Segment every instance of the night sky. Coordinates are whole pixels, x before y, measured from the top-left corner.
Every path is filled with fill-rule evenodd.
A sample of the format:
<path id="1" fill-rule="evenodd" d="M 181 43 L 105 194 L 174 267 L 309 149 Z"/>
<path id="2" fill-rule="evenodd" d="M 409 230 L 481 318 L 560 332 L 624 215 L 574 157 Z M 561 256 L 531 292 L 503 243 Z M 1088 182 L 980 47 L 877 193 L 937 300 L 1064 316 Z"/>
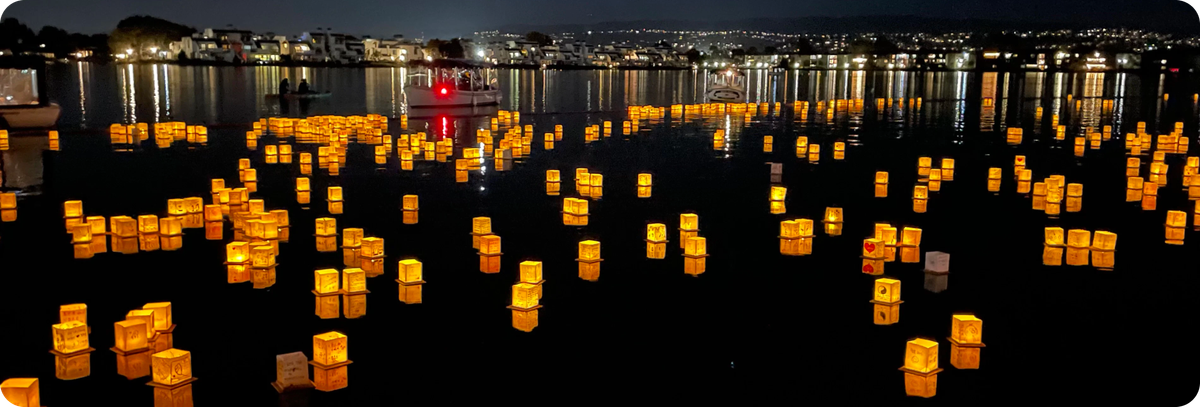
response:
<path id="1" fill-rule="evenodd" d="M 981 18 L 1007 20 L 1082 23 L 1110 26 L 1117 24 L 1134 24 L 1153 27 L 1157 22 L 1186 20 L 1198 21 L 1195 11 L 1182 2 L 1170 0 L 1019 0 L 1006 2 L 978 0 L 765 0 L 756 1 L 679 0 L 516 0 L 400 1 L 370 0 L 331 1 L 325 0 L 23 0 L 9 7 L 2 16 L 16 18 L 35 29 L 45 25 L 54 25 L 73 32 L 93 33 L 110 31 L 120 19 L 133 14 L 148 14 L 199 28 L 233 26 L 256 31 L 293 35 L 320 27 L 332 27 L 335 31 L 380 37 L 402 34 L 411 38 L 453 37 L 512 24 L 554 24 L 665 19 L 701 21 L 718 21 L 763 17 L 903 15 L 949 18 Z"/>

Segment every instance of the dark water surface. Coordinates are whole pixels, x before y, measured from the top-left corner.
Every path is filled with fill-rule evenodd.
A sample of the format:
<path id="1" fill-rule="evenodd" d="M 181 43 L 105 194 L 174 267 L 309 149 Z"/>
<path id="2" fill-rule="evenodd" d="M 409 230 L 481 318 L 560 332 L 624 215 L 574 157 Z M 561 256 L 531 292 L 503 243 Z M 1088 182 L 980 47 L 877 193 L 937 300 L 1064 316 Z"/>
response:
<path id="1" fill-rule="evenodd" d="M 703 71 L 500 71 L 504 109 L 516 110 L 535 133 L 532 154 L 500 172 L 491 159 L 465 183 L 455 183 L 453 162 L 417 161 L 412 171 L 402 171 L 394 153 L 383 166 L 374 163 L 372 145 L 351 143 L 340 176 L 314 168 L 312 206 L 295 203 L 296 164 L 265 164 L 262 147 L 284 141 L 316 156 L 317 145 L 265 136 L 251 152 L 243 135 L 260 116 L 388 115 L 395 135 L 404 109 L 402 69 L 304 69 L 63 65 L 49 70 L 52 99 L 63 107 L 60 151 L 43 151 L 45 141 L 17 138 L 4 154 L 7 188 L 41 184 L 42 195 L 21 198 L 18 221 L 0 224 L 5 356 L 0 377 L 39 377 L 44 405 L 152 405 L 152 388 L 116 374 L 112 324 L 148 302 L 171 301 L 174 307 L 175 347 L 192 352 L 196 405 L 276 405 L 274 355 L 300 351 L 312 357 L 311 336 L 335 329 L 349 335 L 349 388 L 311 395 L 312 406 L 398 405 L 407 401 L 577 404 L 616 393 L 644 389 L 675 399 L 730 393 L 749 401 L 768 396 L 776 403 L 830 405 L 1119 403 L 1123 405 L 1181 405 L 1197 394 L 1199 353 L 1187 333 L 1196 328 L 1196 234 L 1189 229 L 1185 246 L 1164 244 L 1166 210 L 1193 211 L 1181 184 L 1184 155 L 1167 155 L 1171 173 L 1154 212 L 1125 201 L 1123 136 L 1145 120 L 1150 133 L 1164 134 L 1183 120 L 1185 136 L 1195 140 L 1198 128 L 1195 77 L 1145 74 L 750 72 L 750 101 L 783 103 L 783 111 L 682 121 L 670 115 L 659 124 L 643 122 L 639 133 L 584 143 L 584 127 L 611 119 L 618 130 L 628 105 L 695 103 L 703 96 Z M 237 186 L 237 159 L 249 157 L 258 171 L 258 193 L 268 208 L 290 211 L 290 241 L 281 245 L 276 285 L 264 290 L 225 282 L 224 248 L 234 235 L 227 221 L 223 241 L 205 240 L 204 229 L 187 229 L 181 250 L 114 254 L 76 261 L 63 226 L 62 201 L 82 199 L 86 215 L 164 214 L 167 199 L 208 195 L 212 177 Z M 324 190 L 342 185 L 347 201 L 338 228 L 357 227 L 386 240 L 386 275 L 370 279 L 367 312 L 364 318 L 321 320 L 313 314 L 312 271 L 343 266 L 341 254 L 315 252 L 314 219 L 325 216 Z M 951 253 L 949 290 L 936 294 L 922 289 L 922 264 L 888 263 L 885 274 L 903 281 L 900 323 L 884 327 L 872 324 L 872 277 L 860 273 L 860 248 L 876 221 L 924 229 L 923 250 Z M 1042 232 L 1047 225 L 1118 233 L 1116 269 L 1041 265 Z M 93 352 L 90 377 L 72 381 L 55 379 L 50 333 L 60 304 L 88 303 Z M 1036 181 L 1057 173 L 1084 185 L 1083 211 L 1050 219 L 1014 189 L 1013 158 L 1025 154 Z M 210 125 L 209 142 L 157 148 L 151 138 L 130 151 L 115 151 L 106 134 L 110 123 L 171 121 Z M 939 340 L 943 367 L 933 399 L 906 398 L 902 372 L 905 341 L 919 336 Z M 520 261 L 543 260 L 546 281 L 539 325 L 531 334 L 512 329 L 508 305 Z M 779 222 L 795 218 L 820 219 L 826 207 L 844 207 L 847 220 L 843 236 L 817 235 L 812 256 L 788 257 L 779 254 Z M 948 364 L 951 314 L 970 311 L 985 321 L 980 370 L 958 370 Z M 578 196 L 570 180 L 577 166 L 605 175 L 604 197 L 592 202 L 588 227 L 564 227 L 559 211 L 564 197 Z M 958 171 L 930 200 L 927 214 L 914 213 L 910 197 L 920 156 L 956 158 Z M 674 228 L 682 212 L 697 212 L 709 252 L 707 272 L 696 278 L 686 275 Z M 489 216 L 505 247 L 500 274 L 482 274 L 468 234 L 474 216 Z M 411 119 L 409 128 L 455 139 L 456 149 L 477 145 L 475 130 L 488 120 L 435 114 L 428 120 Z M 396 261 L 414 257 L 424 262 L 424 304 L 406 305 L 397 301 Z M 309 78 L 315 89 L 335 92 L 330 99 L 280 104 L 264 100 L 283 76 Z M 587 282 L 576 276 L 577 241 L 600 240 L 604 260 L 599 282 Z M 645 224 L 666 222 L 672 240 L 665 260 L 645 259 Z M 768 213 L 769 162 L 783 163 L 788 214 Z M 1078 158 L 1070 142 L 1088 126 L 1113 125 L 1116 137 Z M 864 99 L 863 112 L 841 112 L 827 122 L 816 101 Z M 800 134 L 823 146 L 819 163 L 796 157 L 792 144 Z M 421 196 L 419 224 L 402 224 L 401 195 Z M 544 174 L 550 168 L 563 172 L 562 196 L 546 196 Z M 889 198 L 873 198 L 874 172 L 890 171 Z M 654 173 L 653 197 L 637 199 L 636 174 Z M 986 192 L 987 168 L 1004 168 L 1002 193 Z M 563 140 L 547 151 L 540 141 L 558 123 L 565 129 Z M 876 98 L 921 98 L 919 110 L 907 102 L 876 109 Z M 1008 126 L 1025 128 L 1024 143 L 1008 147 L 1004 135 Z M 1053 140 L 1051 113 L 1068 125 L 1067 141 Z M 729 134 L 725 148 L 713 149 L 711 135 L 720 127 Z M 833 142 L 847 142 L 846 160 L 832 159 Z M 774 136 L 774 153 L 762 152 L 763 135 Z M 807 121 L 791 105 L 811 101 Z"/>

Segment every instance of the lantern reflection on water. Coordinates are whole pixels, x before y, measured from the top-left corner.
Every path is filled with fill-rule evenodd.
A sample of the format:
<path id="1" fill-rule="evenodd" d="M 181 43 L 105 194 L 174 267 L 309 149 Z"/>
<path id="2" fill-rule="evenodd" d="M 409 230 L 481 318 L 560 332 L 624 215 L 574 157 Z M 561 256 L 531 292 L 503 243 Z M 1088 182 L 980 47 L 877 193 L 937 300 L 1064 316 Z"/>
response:
<path id="1" fill-rule="evenodd" d="M 887 278 L 880 278 L 875 280 L 873 294 L 871 302 L 873 304 L 873 322 L 877 325 L 891 325 L 899 322 L 899 305 L 903 302 L 900 295 L 901 291 L 901 284 L 899 280 Z"/>
<path id="2" fill-rule="evenodd" d="M 986 346 L 981 342 L 982 326 L 982 321 L 973 315 L 953 315 L 952 320 L 951 335 L 948 339 L 951 343 L 951 354 L 950 361 L 951 365 L 958 369 L 979 369 L 981 348 Z"/>
<path id="3" fill-rule="evenodd" d="M 646 234 L 646 256 L 650 259 L 661 259 L 665 258 L 665 248 L 667 241 L 668 243 L 666 225 L 661 223 L 653 223 L 647 225 Z"/>
<path id="4" fill-rule="evenodd" d="M 348 358 L 348 337 L 338 332 L 328 332 L 328 333 L 313 336 L 313 359 L 310 363 L 313 367 L 313 382 L 316 389 L 320 391 L 328 392 L 346 388 L 348 384 L 348 365 L 352 363 Z"/>
<path id="5" fill-rule="evenodd" d="M 600 253 L 600 242 L 592 240 L 585 240 L 578 243 L 578 257 L 576 260 L 578 263 L 578 270 L 579 278 L 588 281 L 598 281 L 600 270 L 600 264 L 603 260 Z"/>
<path id="6" fill-rule="evenodd" d="M 904 372 L 906 395 L 927 398 L 936 396 L 937 374 L 943 370 L 938 368 L 938 344 L 934 341 L 918 338 L 907 342 L 904 366 L 900 369 Z"/>

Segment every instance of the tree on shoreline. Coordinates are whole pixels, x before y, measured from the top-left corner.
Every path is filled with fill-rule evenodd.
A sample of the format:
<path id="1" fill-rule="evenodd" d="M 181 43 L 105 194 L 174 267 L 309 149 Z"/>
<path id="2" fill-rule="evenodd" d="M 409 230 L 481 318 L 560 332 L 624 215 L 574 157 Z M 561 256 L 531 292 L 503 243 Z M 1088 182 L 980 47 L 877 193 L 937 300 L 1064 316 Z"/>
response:
<path id="1" fill-rule="evenodd" d="M 170 43 L 191 35 L 196 32 L 194 28 L 151 16 L 131 16 L 120 21 L 109 37 L 109 47 L 120 52 L 129 49 L 135 50 L 135 55 L 139 55 L 152 47 L 156 47 L 160 49 L 166 49 Z"/>

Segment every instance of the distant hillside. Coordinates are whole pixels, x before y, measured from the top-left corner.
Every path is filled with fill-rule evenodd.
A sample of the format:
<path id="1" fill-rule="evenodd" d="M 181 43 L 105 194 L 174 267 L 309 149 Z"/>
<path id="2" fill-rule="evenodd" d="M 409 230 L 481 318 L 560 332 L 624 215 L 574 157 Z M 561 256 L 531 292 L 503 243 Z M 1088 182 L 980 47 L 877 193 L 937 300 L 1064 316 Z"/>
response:
<path id="1" fill-rule="evenodd" d="M 812 17 L 790 18 L 763 18 L 721 21 L 649 20 L 621 21 L 587 24 L 556 24 L 552 25 L 516 24 L 495 28 L 501 31 L 519 33 L 531 31 L 540 31 L 550 33 L 642 29 L 691 30 L 747 30 L 789 33 L 850 33 L 873 32 L 946 32 L 1010 30 L 1071 29 L 1110 27 L 1143 28 L 1161 32 L 1200 32 L 1200 26 L 1193 15 L 1158 19 L 1151 24 L 1144 23 L 1137 19 L 1122 20 L 1121 16 L 1084 23 L 1067 23 L 934 18 L 911 16 Z"/>

